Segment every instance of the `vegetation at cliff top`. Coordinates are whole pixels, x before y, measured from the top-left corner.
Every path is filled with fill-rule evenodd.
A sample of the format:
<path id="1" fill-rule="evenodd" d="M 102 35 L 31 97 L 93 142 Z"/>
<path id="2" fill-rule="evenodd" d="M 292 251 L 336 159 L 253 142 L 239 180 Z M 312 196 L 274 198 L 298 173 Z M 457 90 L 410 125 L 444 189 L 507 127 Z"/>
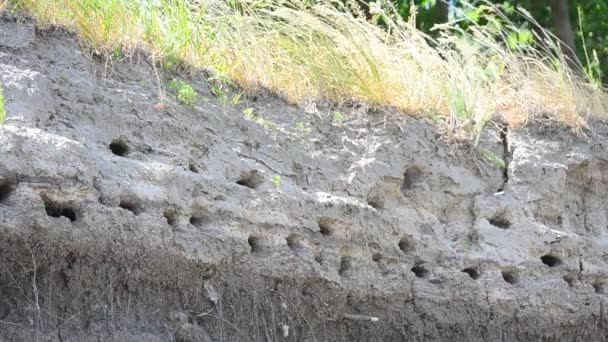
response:
<path id="1" fill-rule="evenodd" d="M 337 6 L 336 1 L 232 0 L 6 0 L 10 10 L 26 12 L 35 17 L 40 25 L 55 25 L 75 31 L 90 47 L 112 58 L 114 51 L 128 52 L 144 48 L 165 67 L 203 68 L 211 73 L 214 83 L 233 82 L 247 93 L 253 93 L 263 87 L 275 92 L 292 102 L 319 100 L 338 104 L 361 103 L 395 109 L 411 115 L 426 115 L 444 123 L 454 130 L 476 137 L 493 115 L 501 115 L 513 128 L 539 117 L 551 119 L 573 128 L 580 128 L 588 115 L 608 113 L 608 95 L 600 83 L 585 68 L 589 63 L 571 62 L 556 37 L 538 25 L 525 9 L 515 9 L 483 2 L 469 8 L 472 12 L 452 10 L 450 22 L 422 29 L 417 17 L 422 7 L 408 7 L 407 15 L 387 2 L 369 2 L 362 15 L 346 6 Z M 525 30 L 522 22 L 535 29 Z"/>

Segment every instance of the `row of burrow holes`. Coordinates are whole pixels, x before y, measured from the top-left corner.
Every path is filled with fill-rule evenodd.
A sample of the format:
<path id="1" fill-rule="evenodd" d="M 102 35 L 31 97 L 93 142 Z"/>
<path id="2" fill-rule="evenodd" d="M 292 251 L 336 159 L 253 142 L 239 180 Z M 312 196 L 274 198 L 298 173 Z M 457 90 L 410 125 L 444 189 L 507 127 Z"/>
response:
<path id="1" fill-rule="evenodd" d="M 78 218 L 74 209 L 60 205 L 43 197 L 46 213 L 49 217 L 58 218 L 63 217 L 68 218 L 72 223 Z M 324 236 L 333 236 L 337 229 L 336 225 L 331 219 L 323 218 L 318 223 L 319 229 L 319 233 Z M 295 254 L 304 249 L 304 245 L 302 236 L 295 234 L 291 234 L 286 239 L 286 244 Z M 254 234 L 249 236 L 247 240 L 251 253 L 260 253 L 264 248 L 263 237 Z M 415 244 L 410 237 L 404 237 L 398 242 L 397 246 L 402 253 L 406 254 L 410 254 L 414 249 Z M 510 284 L 516 284 L 519 280 L 519 276 L 517 271 L 509 270 L 504 270 L 502 273 L 503 280 Z M 542 263 L 550 267 L 555 267 L 562 264 L 561 258 L 551 255 L 545 255 L 540 258 Z M 0 203 L 7 199 L 10 193 L 14 187 L 8 182 L 0 182 Z M 422 264 L 416 264 L 411 270 L 417 278 L 427 278 L 430 274 L 429 270 Z M 352 268 L 352 257 L 347 256 L 343 256 L 340 263 L 339 274 L 343 275 Z M 131 211 L 134 215 L 138 215 L 142 212 L 141 208 L 130 202 L 120 202 L 120 208 Z M 477 268 L 469 267 L 462 270 L 462 272 L 467 273 L 471 279 L 477 280 L 481 277 L 481 273 Z M 192 216 L 189 221 L 191 225 L 199 228 L 203 226 L 207 218 L 200 216 Z M 178 223 L 173 211 L 168 211 L 163 214 L 169 225 L 174 226 Z M 384 257 L 379 251 L 371 255 L 372 261 L 378 263 L 382 261 Z M 318 255 L 314 259 L 319 263 L 323 263 L 322 256 Z M 596 292 L 603 292 L 603 286 L 596 285 Z M 570 284 L 572 279 L 563 278 Z"/>
<path id="2" fill-rule="evenodd" d="M 421 180 L 423 171 L 417 166 L 411 166 L 404 173 L 404 178 L 401 190 L 404 193 L 413 189 Z M 257 171 L 243 172 L 236 183 L 243 186 L 253 189 L 257 189 L 264 181 L 263 177 Z M 125 157 L 130 153 L 131 149 L 125 141 L 120 139 L 116 139 L 109 144 L 109 148 L 112 153 L 118 156 Z M 505 213 L 500 213 L 489 219 L 489 223 L 496 227 L 503 229 L 507 229 L 511 226 L 509 221 L 503 214 Z M 383 199 L 373 198 L 368 198 L 368 204 L 375 209 L 383 209 L 384 203 Z M 135 212 L 142 210 L 132 203 L 124 203 L 120 206 Z M 191 164 L 187 167 L 191 172 L 198 173 L 199 171 L 197 165 Z"/>
<path id="3" fill-rule="evenodd" d="M 44 203 L 46 214 L 48 217 L 59 218 L 63 217 L 69 219 L 70 223 L 76 221 L 78 218 L 77 210 L 68 205 L 54 201 L 45 196 L 40 196 Z M 16 187 L 16 183 L 8 181 L 0 181 L 0 203 L 5 202 Z M 141 206 L 134 201 L 126 200 L 122 200 L 118 203 L 120 208 L 132 212 L 136 217 L 145 211 Z M 164 216 L 168 223 L 174 228 L 178 225 L 177 215 L 174 211 L 165 211 Z M 207 219 L 203 216 L 191 216 L 189 220 L 190 224 L 199 228 L 203 226 Z"/>
<path id="4" fill-rule="evenodd" d="M 54 218 L 65 217 L 72 222 L 76 221 L 77 215 L 74 209 L 52 201 L 43 197 L 47 215 Z M 108 147 L 113 154 L 124 157 L 129 154 L 130 148 L 124 141 L 115 140 Z M 259 186 L 260 181 L 255 173 L 249 173 L 239 179 L 236 184 L 255 189 Z M 330 219 L 324 218 L 318 222 L 320 233 L 326 237 L 334 234 L 336 227 Z M 286 238 L 287 246 L 293 251 L 298 251 L 303 248 L 302 237 L 296 234 L 292 234 Z M 4 201 L 16 186 L 8 181 L 2 181 L 0 185 L 0 203 Z M 131 201 L 120 201 L 119 207 L 132 212 L 135 216 L 140 214 L 144 211 L 140 206 Z M 517 270 L 502 270 L 502 277 L 508 284 L 517 284 L 520 280 Z M 252 254 L 262 250 L 261 236 L 256 235 L 249 235 L 248 242 Z M 422 262 L 411 268 L 411 272 L 418 278 L 426 278 L 431 274 Z M 555 267 L 562 264 L 562 260 L 558 257 L 551 255 L 544 255 L 539 260 L 548 267 Z M 404 187 L 409 188 L 416 182 L 419 175 L 418 169 L 406 171 Z M 409 237 L 404 237 L 398 243 L 398 247 L 404 253 L 410 253 L 413 249 L 414 244 Z M 339 274 L 343 274 L 352 268 L 352 257 L 345 256 L 341 259 Z M 504 217 L 497 217 L 489 220 L 491 224 L 503 229 L 509 228 L 510 224 Z M 177 224 L 177 215 L 172 211 L 165 211 L 164 216 L 168 224 L 174 228 Z M 206 218 L 201 216 L 192 216 L 189 220 L 190 225 L 200 228 L 206 223 Z M 481 277 L 480 271 L 473 267 L 467 267 L 461 271 L 469 275 L 471 279 L 476 280 Z M 372 255 L 373 262 L 379 262 L 384 258 L 381 253 L 377 252 Z M 604 284 L 595 284 L 594 287 L 597 293 L 604 293 Z M 572 279 L 568 277 L 563 278 L 568 284 L 572 286 Z M 197 172 L 196 168 L 192 165 L 188 168 L 193 172 Z M 316 256 L 317 262 L 322 263 L 322 257 Z"/>
<path id="5" fill-rule="evenodd" d="M 297 234 L 291 234 L 286 239 L 287 244 L 290 249 L 296 253 L 304 249 L 303 238 Z M 402 253 L 406 255 L 411 254 L 415 249 L 415 244 L 410 236 L 402 238 L 398 243 L 397 246 Z M 515 269 L 509 268 L 501 271 L 502 277 L 504 281 L 512 285 L 517 284 L 520 280 L 519 272 Z M 559 266 L 563 264 L 562 259 L 554 255 L 547 254 L 540 257 L 540 262 L 546 266 L 551 268 Z M 251 249 L 251 253 L 257 253 L 263 251 L 264 247 L 262 241 L 262 237 L 256 235 L 252 235 L 248 238 L 248 242 Z M 427 278 L 432 274 L 423 262 L 414 265 L 410 270 L 417 278 Z M 338 273 L 342 275 L 352 269 L 353 258 L 349 256 L 342 256 Z M 332 235 L 336 228 L 324 220 L 319 221 L 320 233 L 324 235 Z M 476 280 L 480 279 L 482 275 L 480 270 L 475 267 L 466 267 L 461 272 L 466 273 L 471 279 Z M 375 252 L 371 256 L 372 261 L 376 263 L 381 262 L 384 258 L 383 254 L 379 252 Z M 599 294 L 604 292 L 603 284 L 598 284 L 593 286 Z M 570 277 L 564 277 L 564 279 L 571 287 L 573 281 Z M 318 255 L 314 257 L 318 263 L 322 263 L 322 257 Z"/>

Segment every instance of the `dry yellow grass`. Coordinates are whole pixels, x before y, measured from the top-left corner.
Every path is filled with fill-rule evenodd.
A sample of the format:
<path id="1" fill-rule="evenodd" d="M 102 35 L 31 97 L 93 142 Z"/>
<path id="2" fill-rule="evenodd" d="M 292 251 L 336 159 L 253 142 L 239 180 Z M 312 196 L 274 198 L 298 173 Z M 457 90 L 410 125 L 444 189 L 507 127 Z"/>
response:
<path id="1" fill-rule="evenodd" d="M 14 9 L 30 12 L 43 25 L 58 25 L 75 31 L 92 47 L 101 51 L 144 49 L 166 64 L 180 61 L 191 67 L 209 69 L 217 79 L 230 79 L 247 91 L 255 91 L 261 87 L 267 88 L 294 102 L 316 99 L 337 103 L 364 102 L 374 106 L 391 107 L 412 115 L 427 115 L 443 119 L 453 129 L 464 128 L 466 132 L 476 137 L 492 115 L 501 114 L 511 126 L 518 126 L 540 115 L 548 117 L 573 128 L 580 128 L 589 114 L 605 114 L 608 110 L 608 98 L 606 91 L 579 77 L 567 67 L 563 56 L 549 34 L 544 34 L 542 48 L 508 47 L 507 36 L 514 29 L 504 20 L 497 31 L 476 25 L 465 32 L 444 28 L 435 40 L 415 28 L 414 22 L 390 21 L 389 31 L 324 5 L 306 6 L 299 1 L 257 1 L 258 6 L 247 5 L 245 0 L 237 11 L 220 1 L 154 0 L 8 0 Z"/>

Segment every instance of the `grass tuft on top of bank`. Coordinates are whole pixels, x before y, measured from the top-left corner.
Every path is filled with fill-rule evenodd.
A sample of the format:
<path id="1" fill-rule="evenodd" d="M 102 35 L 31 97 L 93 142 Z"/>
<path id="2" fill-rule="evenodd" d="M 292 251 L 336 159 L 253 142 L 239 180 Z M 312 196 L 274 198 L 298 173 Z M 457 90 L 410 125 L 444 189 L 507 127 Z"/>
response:
<path id="1" fill-rule="evenodd" d="M 447 25 L 436 27 L 432 38 L 416 28 L 414 14 L 408 23 L 388 14 L 382 27 L 325 3 L 314 4 L 309 0 L 214 1 L 198 0 L 8 0 L 10 9 L 29 13 L 37 19 L 39 25 L 55 25 L 73 30 L 92 48 L 109 55 L 141 49 L 146 50 L 169 69 L 178 65 L 209 70 L 215 82 L 233 82 L 251 94 L 264 87 L 293 102 L 323 100 L 338 104 L 362 102 L 370 105 L 393 108 L 410 115 L 426 115 L 445 123 L 453 130 L 464 132 L 475 138 L 494 115 L 501 115 L 511 127 L 516 127 L 536 118 L 547 118 L 576 129 L 582 127 L 588 115 L 602 115 L 608 112 L 607 92 L 597 83 L 570 67 L 555 38 L 548 31 L 534 30 L 524 33 L 504 16 L 497 6 L 484 6 L 485 24 Z M 528 44 L 530 34 L 537 44 Z"/>

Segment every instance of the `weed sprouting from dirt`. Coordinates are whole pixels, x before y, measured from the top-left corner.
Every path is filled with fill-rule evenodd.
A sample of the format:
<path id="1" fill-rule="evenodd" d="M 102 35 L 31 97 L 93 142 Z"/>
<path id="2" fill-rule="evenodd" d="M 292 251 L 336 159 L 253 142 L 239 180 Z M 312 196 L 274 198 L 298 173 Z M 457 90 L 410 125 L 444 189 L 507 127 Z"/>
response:
<path id="1" fill-rule="evenodd" d="M 198 93 L 193 89 L 191 85 L 183 81 L 179 81 L 174 79 L 170 81 L 168 86 L 170 90 L 176 95 L 178 101 L 182 104 L 186 106 L 190 107 L 194 106 Z"/>
<path id="2" fill-rule="evenodd" d="M 253 120 L 255 117 L 255 113 L 253 108 L 245 108 L 242 112 L 248 119 Z"/>
<path id="3" fill-rule="evenodd" d="M 282 180 L 280 175 L 276 175 L 272 177 L 271 181 L 275 186 L 278 189 L 280 189 Z"/>
<path id="4" fill-rule="evenodd" d="M 333 118 L 335 122 L 339 123 L 337 124 L 342 124 L 344 120 L 344 115 L 339 111 L 335 111 L 334 114 Z"/>
<path id="5" fill-rule="evenodd" d="M 502 158 L 498 156 L 493 152 L 488 150 L 482 149 L 480 149 L 481 154 L 494 166 L 498 168 L 503 169 L 506 167 L 506 163 L 503 158 Z"/>

